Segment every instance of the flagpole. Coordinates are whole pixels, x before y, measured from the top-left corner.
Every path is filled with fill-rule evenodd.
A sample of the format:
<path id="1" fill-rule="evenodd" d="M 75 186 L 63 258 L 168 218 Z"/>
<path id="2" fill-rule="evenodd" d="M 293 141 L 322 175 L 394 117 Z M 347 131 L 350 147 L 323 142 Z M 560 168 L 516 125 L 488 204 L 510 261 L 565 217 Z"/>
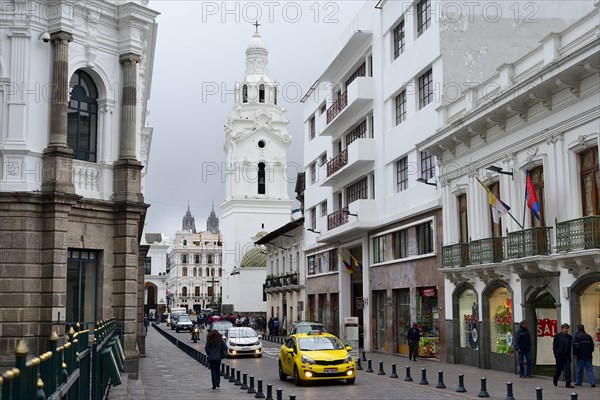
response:
<path id="1" fill-rule="evenodd" d="M 510 211 L 507 212 L 511 217 L 517 224 L 521 229 L 524 229 L 523 225 L 517 221 L 515 217 L 514 217 Z"/>
<path id="2" fill-rule="evenodd" d="M 523 227 L 525 223 L 526 210 L 527 206 L 527 176 L 529 172 L 529 170 L 527 170 L 526 173 L 526 177 L 525 194 L 525 198 L 523 210 Z"/>

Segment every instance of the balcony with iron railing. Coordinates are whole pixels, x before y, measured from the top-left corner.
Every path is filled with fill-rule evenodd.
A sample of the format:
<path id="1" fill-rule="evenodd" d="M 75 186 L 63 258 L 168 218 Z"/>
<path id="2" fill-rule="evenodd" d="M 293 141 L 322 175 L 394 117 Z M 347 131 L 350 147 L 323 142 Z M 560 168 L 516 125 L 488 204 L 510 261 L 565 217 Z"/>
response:
<path id="1" fill-rule="evenodd" d="M 327 220 L 328 226 L 328 230 L 330 231 L 343 225 L 347 223 L 349 219 L 348 216 L 349 213 L 348 206 L 346 206 L 328 215 Z"/>
<path id="2" fill-rule="evenodd" d="M 321 129 L 319 135 L 324 136 L 335 136 L 342 133 L 346 129 L 357 123 L 361 118 L 364 119 L 369 105 L 373 103 L 373 77 L 356 77 L 352 82 L 340 96 L 327 110 L 323 115 L 325 117 L 323 121 L 317 124 Z"/>
<path id="3" fill-rule="evenodd" d="M 266 278 L 265 283 L 265 291 L 268 293 L 277 292 L 292 291 L 300 289 L 301 286 L 299 282 L 299 275 L 296 271 L 292 273 L 290 273 L 278 276 L 271 275 Z"/>
<path id="4" fill-rule="evenodd" d="M 333 159 L 327 163 L 327 177 L 321 182 L 321 186 L 340 188 L 349 184 L 365 173 L 365 169 L 371 168 L 374 163 L 376 151 L 375 146 L 375 139 L 371 138 L 358 138 L 352 142 L 349 146 Z"/>
<path id="5" fill-rule="evenodd" d="M 473 241 L 467 244 L 463 243 L 442 246 L 442 268 L 453 268 L 492 263 L 500 263 L 504 261 L 542 256 L 547 256 L 560 253 L 568 257 L 568 253 L 586 250 L 600 249 L 600 215 L 594 215 L 561 222 L 556 221 L 556 249 L 553 253 L 552 227 L 536 227 L 507 233 L 507 238 L 494 237 Z"/>
<path id="6" fill-rule="evenodd" d="M 556 223 L 557 229 L 557 252 L 569 252 L 579 250 L 596 249 L 600 249 L 600 215 L 594 215 L 567 221 Z"/>
<path id="7" fill-rule="evenodd" d="M 544 255 L 550 254 L 551 250 L 551 231 L 552 227 L 536 227 L 534 228 L 511 232 L 507 234 L 507 247 L 508 259 L 514 259 Z"/>

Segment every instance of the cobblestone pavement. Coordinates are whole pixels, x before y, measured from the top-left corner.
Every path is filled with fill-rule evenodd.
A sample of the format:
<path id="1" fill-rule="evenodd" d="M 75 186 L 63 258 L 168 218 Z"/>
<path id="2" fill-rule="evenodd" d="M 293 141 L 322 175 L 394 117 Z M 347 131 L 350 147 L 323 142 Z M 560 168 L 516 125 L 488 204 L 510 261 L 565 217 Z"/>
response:
<path id="1" fill-rule="evenodd" d="M 273 371 L 262 377 L 263 372 L 247 370 L 248 375 L 256 373 L 256 379 L 264 379 L 265 389 L 267 383 L 273 384 L 273 397 L 276 398 L 276 388 L 283 388 L 283 400 L 295 394 L 297 400 L 330 399 L 409 399 L 413 400 L 456 399 L 477 399 L 480 391 L 480 377 L 487 377 L 487 390 L 491 399 L 505 400 L 506 396 L 506 382 L 512 380 L 515 399 L 536 400 L 536 387 L 542 387 L 544 400 L 568 400 L 573 392 L 578 393 L 578 400 L 600 400 L 600 388 L 592 388 L 587 385 L 570 389 L 564 387 L 564 382 L 560 382 L 558 387 L 554 387 L 550 378 L 538 377 L 531 379 L 520 379 L 518 375 L 424 359 L 412 363 L 405 357 L 379 353 L 366 353 L 367 359 L 371 359 L 374 373 L 359 371 L 354 386 L 343 383 L 314 384 L 307 387 L 296 388 L 291 381 L 281 382 L 277 379 L 276 364 L 273 363 Z M 122 385 L 112 388 L 109 396 L 109 400 L 202 399 L 250 399 L 255 397 L 222 378 L 221 389 L 211 390 L 210 371 L 178 348 L 152 327 L 146 339 L 146 358 L 140 359 L 139 380 L 125 379 Z M 439 369 L 444 371 L 446 389 L 435 389 Z M 459 372 L 464 374 L 466 393 L 456 393 Z M 405 365 L 410 365 L 413 382 L 404 382 Z M 420 385 L 422 367 L 426 368 L 429 385 Z M 398 379 L 390 378 L 392 362 L 397 364 Z M 378 375 L 379 361 L 383 361 L 384 375 Z M 271 358 L 263 358 L 263 362 L 274 362 Z M 275 344 L 265 342 L 265 348 Z M 363 361 L 363 368 L 367 368 L 367 363 Z"/>

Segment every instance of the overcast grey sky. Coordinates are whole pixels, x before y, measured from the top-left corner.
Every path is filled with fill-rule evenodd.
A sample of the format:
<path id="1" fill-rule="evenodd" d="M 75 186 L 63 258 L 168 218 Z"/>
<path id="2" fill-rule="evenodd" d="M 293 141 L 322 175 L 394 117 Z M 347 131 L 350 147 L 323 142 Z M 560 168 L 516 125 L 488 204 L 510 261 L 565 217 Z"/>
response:
<path id="1" fill-rule="evenodd" d="M 207 165 L 220 167 L 226 158 L 222 148 L 227 114 L 234 103 L 233 95 L 226 92 L 233 90 L 235 82 L 243 79 L 245 68 L 245 49 L 256 28 L 251 24 L 260 16 L 259 29 L 269 50 L 269 70 L 271 78 L 290 89 L 281 96 L 280 105 L 286 108 L 292 142 L 288 152 L 288 162 L 302 166 L 303 135 L 302 105 L 299 101 L 324 69 L 324 60 L 364 1 L 181 1 L 151 0 L 148 7 L 160 12 L 150 104 L 149 125 L 154 127 L 149 163 L 145 186 L 145 201 L 151 205 L 148 211 L 145 232 L 162 232 L 172 238 L 181 225 L 188 201 L 198 230 L 206 230 L 206 222 L 213 200 L 218 217 L 220 213 L 219 205 L 224 201 L 224 183 L 220 175 L 207 177 L 203 183 L 202 171 Z M 294 88 L 299 88 L 303 93 L 295 93 Z M 292 184 L 289 197 L 294 197 Z"/>

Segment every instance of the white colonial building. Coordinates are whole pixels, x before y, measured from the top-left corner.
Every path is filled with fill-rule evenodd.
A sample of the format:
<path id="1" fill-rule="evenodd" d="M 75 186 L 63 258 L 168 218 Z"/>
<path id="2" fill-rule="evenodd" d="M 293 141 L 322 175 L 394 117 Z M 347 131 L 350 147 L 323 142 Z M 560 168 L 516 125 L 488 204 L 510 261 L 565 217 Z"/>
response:
<path id="1" fill-rule="evenodd" d="M 306 285 L 308 318 L 324 322 L 335 332 L 340 332 L 345 317 L 358 316 L 360 324 L 361 344 L 365 349 L 408 354 L 406 334 L 411 323 L 416 322 L 422 330 L 419 356 L 444 358 L 446 331 L 444 316 L 446 294 L 443 275 L 438 271 L 441 264 L 442 220 L 442 193 L 436 185 L 438 146 L 431 151 L 415 148 L 417 143 L 434 134 L 439 127 L 437 109 L 468 87 L 481 82 L 507 60 L 517 59 L 537 46 L 544 36 L 567 25 L 567 16 L 581 11 L 581 3 L 569 8 L 570 12 L 560 13 L 542 5 L 534 24 L 525 21 L 521 12 L 518 22 L 510 12 L 509 3 L 489 2 L 498 12 L 492 19 L 485 2 L 476 7 L 461 3 L 430 0 L 384 1 L 366 2 L 324 63 L 323 72 L 303 100 L 306 128 L 304 161 L 306 173 L 305 209 L 307 273 Z M 584 6 L 589 9 L 593 6 L 587 1 Z"/>
<path id="2" fill-rule="evenodd" d="M 441 270 L 446 279 L 446 308 L 443 314 L 448 332 L 448 361 L 514 372 L 518 361 L 511 346 L 512 336 L 520 320 L 527 320 L 533 337 L 534 374 L 552 373 L 555 362 L 552 352 L 552 339 L 565 321 L 571 325 L 573 335 L 577 323 L 584 324 L 587 332 L 600 344 L 600 183 L 599 159 L 600 115 L 600 8 L 598 4 L 590 13 L 564 30 L 554 29 L 528 54 L 500 65 L 496 72 L 452 102 L 438 108 L 442 128 L 418 145 L 418 150 L 436 154 L 440 163 L 439 181 L 443 198 L 443 257 Z M 493 222 L 486 191 L 475 178 L 479 179 L 499 198 L 510 206 L 514 220 L 507 214 L 497 224 Z M 540 210 L 538 219 L 526 204 L 527 171 L 531 177 L 531 188 L 536 194 Z M 595 351 L 593 360 L 596 376 L 600 376 L 600 352 Z"/>
<path id="3" fill-rule="evenodd" d="M 167 280 L 168 252 L 171 242 L 167 236 L 161 233 L 145 233 L 142 245 L 146 247 L 147 251 L 144 263 L 144 312 L 151 320 L 161 316 L 166 311 L 167 297 Z"/>
<path id="4" fill-rule="evenodd" d="M 221 205 L 222 215 L 222 230 L 224 242 L 223 255 L 224 280 L 223 285 L 223 309 L 228 312 L 266 312 L 266 304 L 263 300 L 263 286 L 266 276 L 266 252 L 264 248 L 255 246 L 254 241 L 288 222 L 290 218 L 291 202 L 287 193 L 288 182 L 286 175 L 287 150 L 291 142 L 291 136 L 287 131 L 288 121 L 285 115 L 285 109 L 278 105 L 277 84 L 268 76 L 268 51 L 260 34 L 256 31 L 247 47 L 246 54 L 246 71 L 242 82 L 236 84 L 235 104 L 229 114 L 225 131 L 224 151 L 226 155 L 226 189 L 225 202 Z"/>
<path id="5" fill-rule="evenodd" d="M 200 313 L 204 309 L 220 304 L 221 292 L 221 285 L 223 273 L 222 264 L 222 238 L 218 228 L 218 220 L 213 209 L 207 221 L 207 230 L 196 232 L 195 222 L 188 205 L 188 209 L 182 221 L 182 230 L 177 232 L 168 254 L 168 277 L 166 283 L 167 307 L 184 307 L 190 312 Z"/>
<path id="6" fill-rule="evenodd" d="M 55 329 L 61 338 L 68 327 L 77 324 L 93 330 L 97 321 L 115 318 L 120 327 L 125 357 L 125 372 L 137 376 L 139 355 L 144 352 L 143 315 L 144 248 L 140 246 L 148 206 L 144 199 L 144 183 L 153 131 L 147 121 L 157 30 L 157 12 L 147 7 L 148 0 L 126 2 L 97 0 L 83 1 L 59 1 L 9 0 L 1 3 L 0 48 L 0 235 L 2 283 L 0 308 L 7 317 L 0 320 L 0 365 L 13 364 L 16 341 L 24 338 L 33 357 L 48 350 L 48 340 Z"/>

